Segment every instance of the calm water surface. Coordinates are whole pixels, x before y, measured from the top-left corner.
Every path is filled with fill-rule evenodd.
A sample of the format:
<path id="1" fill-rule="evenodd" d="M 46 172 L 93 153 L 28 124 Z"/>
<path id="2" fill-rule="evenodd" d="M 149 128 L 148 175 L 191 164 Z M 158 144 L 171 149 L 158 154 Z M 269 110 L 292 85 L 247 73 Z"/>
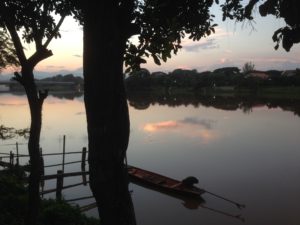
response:
<path id="1" fill-rule="evenodd" d="M 246 205 L 246 209 L 240 210 L 231 204 L 204 193 L 205 202 L 201 205 L 197 203 L 174 198 L 131 184 L 132 196 L 134 203 L 137 220 L 139 225 L 160 225 L 164 224 L 181 225 L 185 224 L 192 225 L 206 224 L 217 225 L 223 224 L 276 225 L 300 225 L 300 165 L 299 161 L 300 155 L 300 117 L 289 108 L 299 108 L 299 103 L 295 102 L 293 106 L 277 107 L 270 108 L 263 104 L 253 104 L 250 110 L 227 110 L 209 105 L 204 106 L 200 103 L 195 106 L 188 104 L 171 107 L 166 104 L 151 104 L 142 111 L 130 106 L 131 126 L 131 137 L 128 152 L 128 158 L 129 164 L 163 174 L 180 180 L 188 176 L 192 175 L 198 178 L 200 187 Z M 62 136 L 67 135 L 66 151 L 79 151 L 87 145 L 87 138 L 84 105 L 82 97 L 74 99 L 58 98 L 50 96 L 45 100 L 43 115 L 43 126 L 41 138 L 41 144 L 44 153 L 62 152 Z M 19 129 L 29 127 L 29 113 L 25 95 L 0 94 L 0 124 Z M 65 198 L 69 199 L 92 195 L 88 187 L 80 186 L 63 192 Z M 8 140 L 1 141 L 0 148 L 1 153 L 15 150 L 15 142 L 26 143 L 22 137 Z M 45 164 L 49 165 L 61 162 L 61 157 L 53 156 L 45 158 Z M 64 168 L 68 172 L 80 171 L 80 165 L 72 164 Z M 67 179 L 65 184 L 81 182 L 81 177 Z M 81 155 L 74 155 L 66 157 L 66 162 L 80 159 Z M 61 167 L 51 167 L 46 170 L 47 174 L 55 173 Z M 81 205 L 92 203 L 93 199 L 76 202 Z M 55 181 L 47 183 L 45 189 L 55 187 Z M 20 153 L 26 153 L 26 145 L 20 145 Z M 86 213 L 97 217 L 97 211 L 93 209 Z M 24 164 L 27 159 L 21 159 Z M 53 197 L 52 194 L 44 197 Z"/>

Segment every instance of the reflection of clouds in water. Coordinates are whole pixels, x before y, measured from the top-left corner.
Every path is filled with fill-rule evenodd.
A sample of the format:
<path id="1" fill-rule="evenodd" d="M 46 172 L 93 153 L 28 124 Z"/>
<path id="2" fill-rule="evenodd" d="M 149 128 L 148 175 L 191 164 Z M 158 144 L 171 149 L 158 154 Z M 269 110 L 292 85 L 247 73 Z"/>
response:
<path id="1" fill-rule="evenodd" d="M 180 121 L 181 123 L 188 124 L 197 125 L 202 126 L 207 129 L 211 129 L 214 123 L 216 123 L 216 121 L 215 120 L 207 119 L 199 119 L 192 117 L 188 117 Z"/>
<path id="2" fill-rule="evenodd" d="M 185 136 L 192 138 L 198 138 L 200 137 L 203 142 L 203 143 L 207 143 L 217 138 L 218 135 L 215 131 L 211 130 L 213 125 L 216 121 L 208 119 L 202 119 L 200 120 L 196 118 L 186 118 L 182 120 L 175 121 L 173 120 L 157 122 L 158 123 L 148 123 L 143 126 L 143 130 L 149 133 L 149 134 L 153 134 L 159 132 L 176 132 L 184 135 Z"/>
<path id="3" fill-rule="evenodd" d="M 21 106 L 28 105 L 26 103 L 0 103 L 0 106 Z"/>
<path id="4" fill-rule="evenodd" d="M 164 121 L 155 123 L 148 123 L 145 125 L 143 129 L 146 131 L 151 132 L 155 132 L 159 130 L 163 130 L 172 129 L 178 127 L 178 123 L 175 121 L 171 121 L 172 120 L 168 121 Z"/>

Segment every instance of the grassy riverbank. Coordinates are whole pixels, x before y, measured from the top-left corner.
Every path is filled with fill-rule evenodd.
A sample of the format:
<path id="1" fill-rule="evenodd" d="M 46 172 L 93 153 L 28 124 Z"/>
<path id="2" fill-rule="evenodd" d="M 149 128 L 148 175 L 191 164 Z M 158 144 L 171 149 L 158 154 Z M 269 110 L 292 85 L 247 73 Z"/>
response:
<path id="1" fill-rule="evenodd" d="M 11 225 L 23 225 L 26 214 L 27 202 L 27 187 L 24 181 L 25 175 L 23 171 L 19 169 L 12 170 L 6 170 L 0 171 L 0 205 L 1 209 L 0 214 L 0 224 Z M 41 212 L 39 218 L 39 225 L 100 225 L 100 221 L 97 219 L 88 217 L 80 212 L 79 207 L 71 205 L 64 201 L 58 201 L 51 199 L 47 200 L 41 200 Z"/>

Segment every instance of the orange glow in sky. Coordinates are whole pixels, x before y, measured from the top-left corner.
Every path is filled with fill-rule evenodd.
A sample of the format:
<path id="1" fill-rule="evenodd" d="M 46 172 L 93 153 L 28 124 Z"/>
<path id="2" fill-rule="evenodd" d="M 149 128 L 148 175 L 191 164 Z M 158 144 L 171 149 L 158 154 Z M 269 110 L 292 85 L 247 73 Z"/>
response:
<path id="1" fill-rule="evenodd" d="M 147 69 L 151 72 L 158 71 L 170 72 L 178 68 L 191 69 L 195 69 L 200 72 L 224 67 L 233 66 L 241 68 L 246 62 L 250 62 L 254 63 L 257 70 L 265 70 L 274 69 L 283 70 L 300 68 L 300 44 L 294 45 L 290 52 L 286 52 L 280 47 L 276 52 L 274 49 L 275 44 L 272 39 L 272 36 L 277 29 L 285 25 L 284 20 L 278 20 L 271 16 L 264 18 L 257 15 L 254 26 L 248 26 L 230 21 L 223 22 L 219 7 L 211 9 L 216 16 L 216 22 L 218 25 L 215 30 L 216 32 L 209 36 L 201 38 L 197 43 L 185 37 L 182 41 L 182 49 L 175 55 L 165 63 L 160 66 L 156 65 L 151 58 L 146 58 L 147 63 L 140 66 Z M 37 65 L 35 69 L 36 74 L 39 72 L 48 72 L 52 75 L 72 73 L 76 75 L 82 75 L 83 37 L 82 27 L 69 16 L 63 23 L 61 29 L 61 38 L 52 40 L 48 48 L 53 51 L 53 56 L 46 59 Z M 27 51 L 26 56 L 31 55 L 35 49 L 33 44 L 31 45 L 24 45 Z M 138 37 L 134 36 L 131 40 L 135 41 Z M 10 74 L 15 71 L 6 71 Z"/>

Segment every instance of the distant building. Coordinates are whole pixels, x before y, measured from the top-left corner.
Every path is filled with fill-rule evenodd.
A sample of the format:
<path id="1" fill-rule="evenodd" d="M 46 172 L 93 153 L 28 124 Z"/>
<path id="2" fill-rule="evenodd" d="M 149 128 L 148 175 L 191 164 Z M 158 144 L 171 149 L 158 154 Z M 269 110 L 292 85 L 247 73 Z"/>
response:
<path id="1" fill-rule="evenodd" d="M 295 70 L 285 70 L 287 71 L 283 71 L 281 75 L 287 77 L 291 77 L 296 75 L 297 73 L 297 71 Z"/>
<path id="2" fill-rule="evenodd" d="M 151 76 L 156 77 L 162 77 L 167 76 L 167 74 L 163 72 L 157 71 L 159 72 L 153 72 L 151 75 Z"/>
<path id="3" fill-rule="evenodd" d="M 259 78 L 265 80 L 269 78 L 269 76 L 266 72 L 262 71 L 252 70 L 254 71 L 248 71 L 250 72 L 246 73 L 245 78 L 254 77 Z"/>

